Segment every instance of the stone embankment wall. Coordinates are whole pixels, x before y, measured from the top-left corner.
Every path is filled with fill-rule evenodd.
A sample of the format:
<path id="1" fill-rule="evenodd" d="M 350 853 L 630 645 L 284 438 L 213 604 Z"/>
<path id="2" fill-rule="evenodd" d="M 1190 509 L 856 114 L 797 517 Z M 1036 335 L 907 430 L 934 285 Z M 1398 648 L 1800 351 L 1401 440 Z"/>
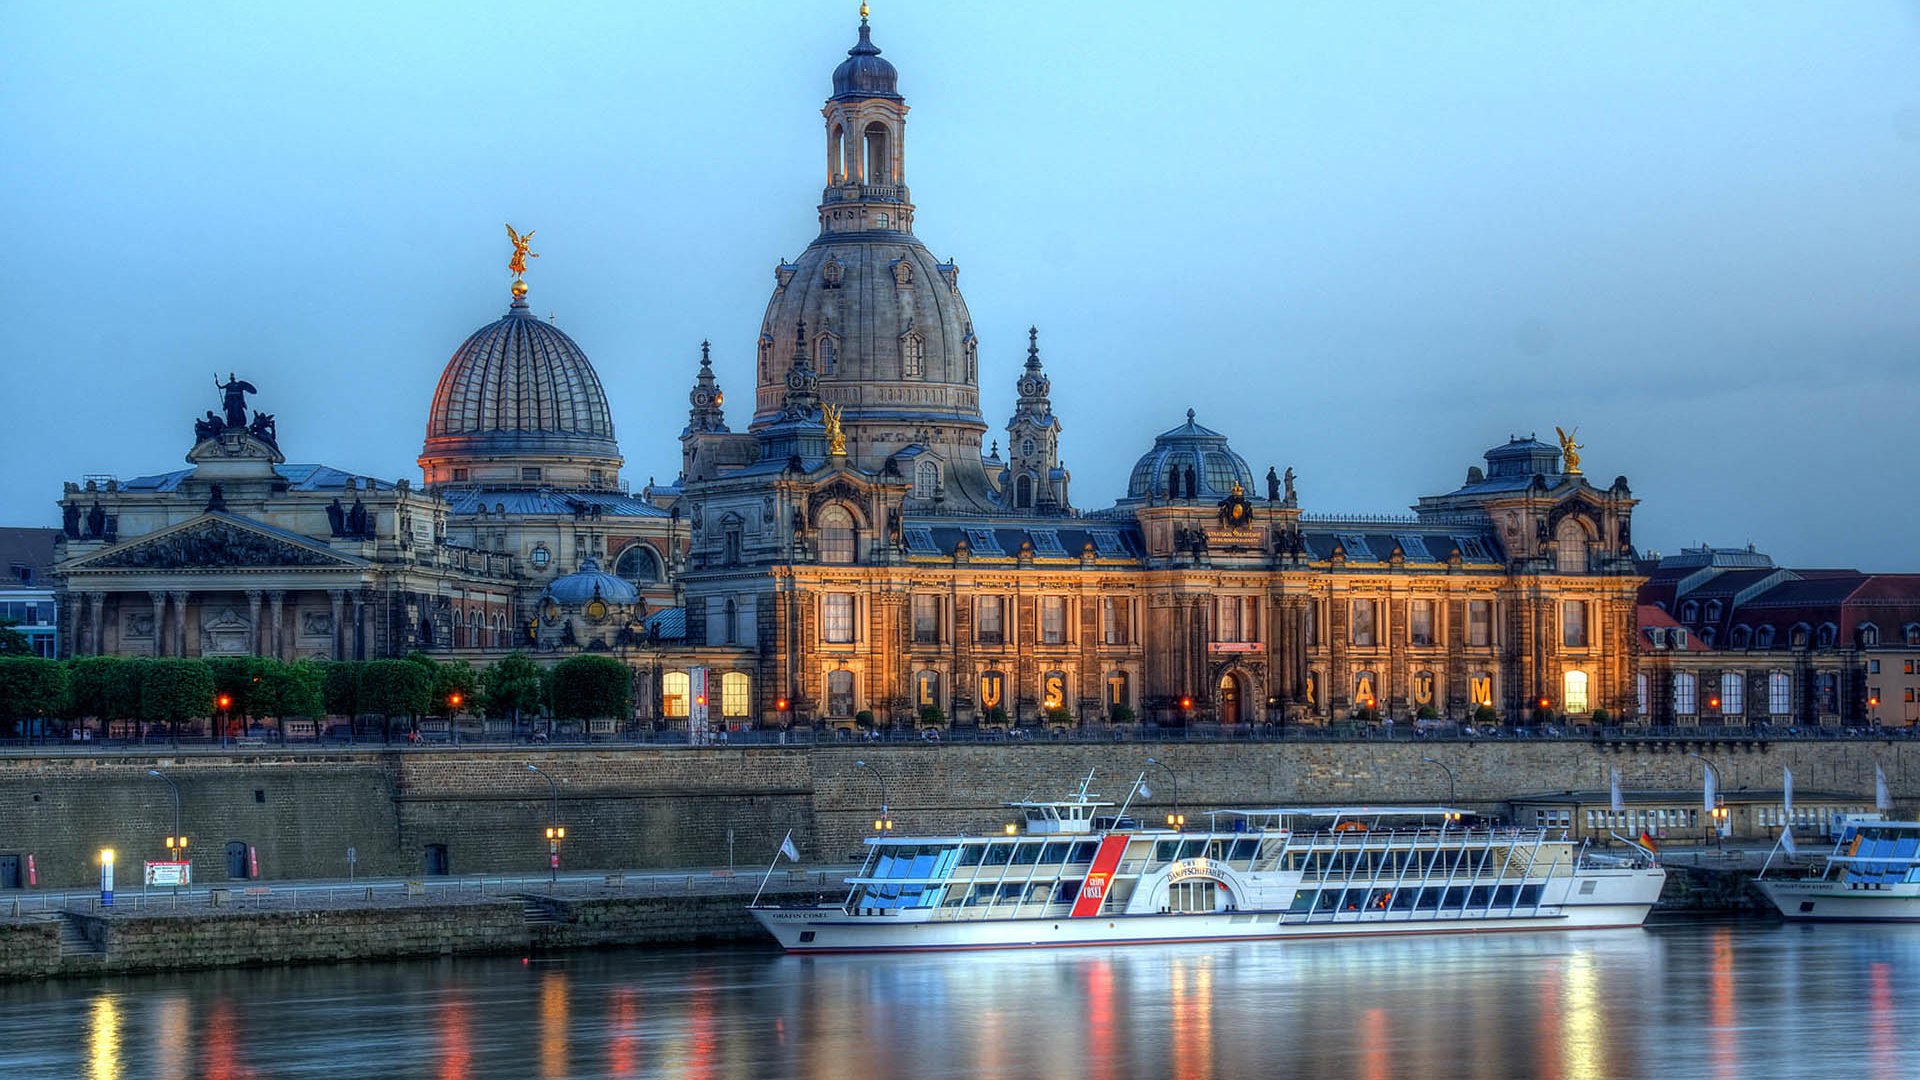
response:
<path id="1" fill-rule="evenodd" d="M 1487 810 L 1518 794 L 1605 787 L 1615 765 L 1630 788 L 1689 789 L 1699 784 L 1700 766 L 1684 753 L 1695 749 L 1717 762 L 1725 789 L 1778 787 L 1782 765 L 1793 768 L 1798 788 L 1871 794 L 1876 762 L 1903 804 L 1920 797 L 1920 745 L 1861 739 L 1842 742 L 1737 742 L 1624 749 L 1573 741 L 1209 744 L 864 745 L 819 747 L 542 749 L 446 748 L 338 752 L 0 755 L 0 855 L 33 856 L 41 889 L 89 888 L 102 846 L 120 852 L 120 888 L 137 889 L 140 859 L 161 857 L 161 838 L 173 831 L 172 790 L 147 772 L 158 768 L 178 783 L 197 883 L 225 881 L 229 844 L 252 850 L 265 880 L 344 877 L 351 846 L 360 876 L 419 876 L 431 848 L 443 847 L 453 874 L 540 872 L 547 862 L 544 828 L 556 814 L 568 830 L 561 854 L 565 868 L 714 867 L 732 861 L 743 870 L 766 860 L 788 829 L 808 862 L 838 862 L 857 852 L 884 798 L 871 766 L 883 777 L 890 814 L 900 832 L 997 832 L 1008 819 L 1002 801 L 1065 795 L 1094 769 L 1093 791 L 1118 799 L 1144 769 L 1153 795 L 1135 808 L 1148 821 L 1180 804 L 1193 825 L 1204 808 L 1284 804 L 1444 801 L 1448 777 L 1422 757 L 1443 760 L 1457 777 L 1455 801 Z"/>

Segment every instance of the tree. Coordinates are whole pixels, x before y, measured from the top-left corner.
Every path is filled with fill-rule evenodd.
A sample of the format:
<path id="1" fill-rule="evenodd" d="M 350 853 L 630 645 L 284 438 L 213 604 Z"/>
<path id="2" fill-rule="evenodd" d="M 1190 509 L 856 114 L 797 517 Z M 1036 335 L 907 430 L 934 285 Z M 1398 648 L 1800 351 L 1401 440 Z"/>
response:
<path id="1" fill-rule="evenodd" d="M 464 660 L 435 663 L 431 710 L 434 715 L 450 717 L 458 712 L 471 710 L 477 707 L 476 694 L 478 676 L 471 664 Z M 457 705 L 453 702 L 457 694 L 459 701 Z"/>
<path id="2" fill-rule="evenodd" d="M 361 669 L 365 666 L 363 661 L 317 661 L 321 679 L 321 693 L 324 712 L 329 715 L 340 715 L 353 719 L 361 715 L 360 696 Z"/>
<path id="3" fill-rule="evenodd" d="M 76 719 L 95 718 L 105 723 L 138 717 L 140 711 L 140 689 L 145 665 L 151 662 L 143 658 L 126 658 L 110 656 L 89 656 L 69 660 L 70 715 Z"/>
<path id="4" fill-rule="evenodd" d="M 68 707 L 68 670 L 60 661 L 30 656 L 0 655 L 0 718 L 11 720 L 19 725 L 21 733 L 27 733 L 28 722 L 63 715 Z"/>
<path id="5" fill-rule="evenodd" d="M 574 719 L 623 718 L 631 711 L 632 672 L 626 664 L 612 657 L 592 655 L 580 655 L 565 660 L 554 667 L 552 676 L 554 709 L 557 717 Z"/>
<path id="6" fill-rule="evenodd" d="M 518 720 L 523 713 L 537 713 L 544 699 L 541 669 L 522 652 L 516 651 L 490 664 L 480 676 L 484 707 L 488 715 Z"/>
<path id="7" fill-rule="evenodd" d="M 181 723 L 190 719 L 211 715 L 215 708 L 216 691 L 213 676 L 206 663 L 197 659 L 161 658 L 147 661 L 140 671 L 140 718 L 150 724 L 165 724 L 170 732 L 177 734 Z"/>
<path id="8" fill-rule="evenodd" d="M 289 664 L 276 661 L 263 672 L 264 695 L 271 697 L 276 717 L 318 717 L 325 713 L 323 661 L 305 659 Z"/>
<path id="9" fill-rule="evenodd" d="M 360 708 L 381 715 L 386 722 L 382 727 L 389 730 L 391 718 L 402 715 L 412 721 L 427 710 L 430 704 L 433 682 L 432 673 L 422 664 L 409 660 L 375 660 L 364 663 L 360 672 L 358 697 Z"/>
<path id="10" fill-rule="evenodd" d="M 9 619 L 0 619 L 0 656 L 32 656 L 33 652 L 31 643 L 25 634 L 17 630 L 18 621 Z"/>

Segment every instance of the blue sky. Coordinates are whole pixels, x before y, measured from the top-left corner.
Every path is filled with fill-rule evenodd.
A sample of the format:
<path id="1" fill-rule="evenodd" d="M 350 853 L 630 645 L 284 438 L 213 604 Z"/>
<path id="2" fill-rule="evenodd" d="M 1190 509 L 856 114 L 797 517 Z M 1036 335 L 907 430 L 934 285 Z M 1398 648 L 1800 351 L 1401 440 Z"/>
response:
<path id="1" fill-rule="evenodd" d="M 1039 324 L 1079 506 L 1109 505 L 1150 439 L 1193 407 L 1256 467 L 1293 465 L 1308 510 L 1390 512 L 1457 484 L 1482 451 L 1510 435 L 1577 426 L 1596 483 L 1625 473 L 1642 500 L 1635 540 L 1651 548 L 1753 541 L 1789 564 L 1914 570 L 1911 425 L 1920 394 L 1920 8 L 1911 3 L 1312 4 L 880 3 L 873 28 L 913 108 L 906 145 L 920 237 L 955 260 L 982 342 L 983 401 L 996 428 L 1010 412 L 1028 323 Z M 505 310 L 505 222 L 538 230 L 530 299 L 585 347 L 607 385 L 631 482 L 671 478 L 700 340 L 711 337 L 722 386 L 747 401 L 752 347 L 778 258 L 796 256 L 815 232 L 828 75 L 854 39 L 857 3 L 0 4 L 0 205 L 5 205 L 9 324 L 0 352 L 13 420 L 0 523 L 54 523 L 61 480 L 178 468 L 218 370 L 256 382 L 290 457 L 387 477 L 411 476 L 440 367 L 466 334 Z"/>

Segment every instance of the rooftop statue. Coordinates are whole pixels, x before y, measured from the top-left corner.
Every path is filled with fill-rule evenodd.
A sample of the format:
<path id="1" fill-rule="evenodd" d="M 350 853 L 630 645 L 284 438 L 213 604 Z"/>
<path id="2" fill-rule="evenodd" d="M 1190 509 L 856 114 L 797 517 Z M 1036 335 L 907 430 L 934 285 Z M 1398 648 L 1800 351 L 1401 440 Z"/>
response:
<path id="1" fill-rule="evenodd" d="M 532 253 L 529 249 L 532 238 L 537 230 L 530 230 L 524 235 L 518 233 L 509 223 L 505 228 L 515 251 L 507 267 L 519 279 L 527 271 L 526 258 L 539 258 L 539 253 Z"/>
<path id="2" fill-rule="evenodd" d="M 1581 475 L 1580 462 L 1581 458 L 1578 451 L 1584 447 L 1575 441 L 1577 426 L 1571 434 L 1556 426 L 1556 431 L 1561 448 L 1564 464 L 1564 473 L 1568 475 Z"/>
<path id="3" fill-rule="evenodd" d="M 225 426 L 229 428 L 245 428 L 248 424 L 245 394 L 257 394 L 257 389 L 250 383 L 239 379 L 231 371 L 227 383 L 221 383 L 216 373 L 214 379 L 215 386 L 223 392 L 223 406 L 225 414 Z"/>

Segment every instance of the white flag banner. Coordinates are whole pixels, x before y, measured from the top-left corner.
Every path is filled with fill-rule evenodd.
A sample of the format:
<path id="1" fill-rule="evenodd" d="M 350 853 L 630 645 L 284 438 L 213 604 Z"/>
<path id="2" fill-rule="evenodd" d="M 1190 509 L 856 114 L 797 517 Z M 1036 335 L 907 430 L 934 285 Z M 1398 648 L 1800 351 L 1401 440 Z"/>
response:
<path id="1" fill-rule="evenodd" d="M 1875 804 L 1877 809 L 1883 812 L 1891 811 L 1893 806 L 1884 771 L 1880 765 L 1876 764 L 1875 777 Z"/>
<path id="2" fill-rule="evenodd" d="M 1780 839 L 1780 847 L 1790 856 L 1797 856 L 1797 846 L 1792 836 L 1790 827 L 1783 829 Z"/>
<path id="3" fill-rule="evenodd" d="M 1710 816 L 1716 805 L 1716 788 L 1714 771 L 1712 767 L 1703 765 L 1703 796 L 1705 810 Z"/>
<path id="4" fill-rule="evenodd" d="M 1790 821 L 1793 807 L 1793 777 L 1790 768 L 1783 768 L 1783 809 Z"/>
<path id="5" fill-rule="evenodd" d="M 1610 808 L 1613 813 L 1624 813 L 1625 807 L 1619 769 L 1613 766 L 1610 775 Z"/>
<path id="6" fill-rule="evenodd" d="M 1152 793 L 1148 785 L 1143 781 L 1138 788 L 1139 796 L 1143 799 L 1151 799 Z"/>
<path id="7" fill-rule="evenodd" d="M 796 863 L 800 861 L 799 854 L 790 833 L 783 839 L 780 849 L 780 853 Z"/>

